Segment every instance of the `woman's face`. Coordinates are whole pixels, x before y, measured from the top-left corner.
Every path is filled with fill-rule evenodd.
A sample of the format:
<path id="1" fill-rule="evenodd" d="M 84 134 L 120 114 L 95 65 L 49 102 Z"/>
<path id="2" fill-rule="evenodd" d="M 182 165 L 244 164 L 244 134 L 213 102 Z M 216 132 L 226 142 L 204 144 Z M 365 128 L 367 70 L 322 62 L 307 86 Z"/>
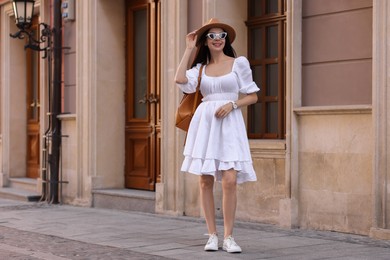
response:
<path id="1" fill-rule="evenodd" d="M 211 50 L 217 51 L 220 50 L 222 51 L 225 45 L 225 44 L 227 33 L 222 30 L 224 29 L 218 28 L 211 28 L 208 32 L 206 38 L 206 44 L 209 48 L 211 52 Z"/>

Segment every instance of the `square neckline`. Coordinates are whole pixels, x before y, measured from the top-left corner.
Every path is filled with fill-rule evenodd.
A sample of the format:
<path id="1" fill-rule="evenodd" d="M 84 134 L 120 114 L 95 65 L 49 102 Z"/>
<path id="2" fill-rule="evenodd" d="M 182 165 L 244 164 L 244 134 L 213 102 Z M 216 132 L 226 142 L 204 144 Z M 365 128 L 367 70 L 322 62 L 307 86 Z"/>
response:
<path id="1" fill-rule="evenodd" d="M 235 57 L 233 61 L 232 67 L 230 72 L 222 75 L 220 76 L 210 76 L 206 74 L 206 69 L 208 65 L 208 64 L 205 65 L 203 71 L 203 73 L 202 74 L 207 77 L 212 78 L 218 78 L 230 75 L 232 73 L 233 73 L 235 65 L 237 58 Z"/>

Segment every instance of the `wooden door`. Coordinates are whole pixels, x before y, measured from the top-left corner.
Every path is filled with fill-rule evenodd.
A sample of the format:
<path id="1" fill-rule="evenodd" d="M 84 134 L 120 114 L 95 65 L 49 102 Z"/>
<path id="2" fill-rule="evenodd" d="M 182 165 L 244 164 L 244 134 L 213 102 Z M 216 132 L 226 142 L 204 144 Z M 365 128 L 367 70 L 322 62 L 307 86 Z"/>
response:
<path id="1" fill-rule="evenodd" d="M 27 167 L 26 177 L 31 178 L 39 178 L 40 162 L 40 102 L 39 71 L 40 70 L 39 63 L 39 52 L 27 48 L 26 51 L 26 85 L 27 89 L 26 93 L 27 121 Z M 34 33 L 34 38 L 38 38 L 39 29 L 37 15 L 33 19 L 32 29 Z"/>
<path id="2" fill-rule="evenodd" d="M 125 168 L 125 184 L 126 188 L 149 190 L 154 191 L 156 182 L 160 181 L 160 122 L 160 88 L 159 59 L 160 55 L 159 50 L 160 35 L 159 22 L 159 0 L 135 0 L 133 1 L 128 1 L 127 8 L 127 76 L 126 99 L 126 113 L 125 142 L 126 155 Z"/>

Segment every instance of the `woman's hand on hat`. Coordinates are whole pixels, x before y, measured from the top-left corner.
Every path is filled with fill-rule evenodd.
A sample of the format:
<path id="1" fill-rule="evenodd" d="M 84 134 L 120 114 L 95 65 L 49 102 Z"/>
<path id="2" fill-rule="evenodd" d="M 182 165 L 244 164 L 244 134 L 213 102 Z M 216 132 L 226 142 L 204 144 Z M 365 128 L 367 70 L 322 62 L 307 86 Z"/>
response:
<path id="1" fill-rule="evenodd" d="M 197 40 L 197 36 L 196 31 L 194 31 L 192 32 L 188 34 L 187 33 L 186 40 L 186 47 L 189 49 L 193 49 L 196 45 Z"/>

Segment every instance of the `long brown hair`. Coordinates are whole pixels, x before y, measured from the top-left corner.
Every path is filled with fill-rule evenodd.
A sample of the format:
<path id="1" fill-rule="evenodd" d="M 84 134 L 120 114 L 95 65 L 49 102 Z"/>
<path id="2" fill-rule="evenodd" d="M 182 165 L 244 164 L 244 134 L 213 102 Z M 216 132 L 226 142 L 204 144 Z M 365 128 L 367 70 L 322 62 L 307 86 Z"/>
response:
<path id="1" fill-rule="evenodd" d="M 199 42 L 199 46 L 193 62 L 192 63 L 191 68 L 197 65 L 198 63 L 205 64 L 211 59 L 211 56 L 210 51 L 207 45 L 205 45 L 207 35 L 208 31 L 206 31 L 201 37 L 200 41 Z M 236 53 L 230 42 L 229 35 L 227 35 L 225 39 L 225 45 L 223 49 L 224 54 L 231 57 L 235 58 L 236 57 Z"/>

